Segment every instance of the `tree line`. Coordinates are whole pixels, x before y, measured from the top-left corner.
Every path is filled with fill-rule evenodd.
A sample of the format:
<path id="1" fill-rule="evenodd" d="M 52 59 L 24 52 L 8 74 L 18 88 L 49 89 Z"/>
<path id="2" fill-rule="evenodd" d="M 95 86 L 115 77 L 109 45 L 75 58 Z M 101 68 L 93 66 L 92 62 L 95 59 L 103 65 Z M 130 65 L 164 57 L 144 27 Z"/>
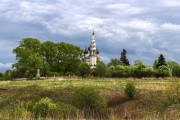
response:
<path id="1" fill-rule="evenodd" d="M 13 49 L 13 52 L 16 56 L 16 63 L 12 65 L 12 70 L 7 70 L 4 74 L 0 73 L 0 79 L 4 79 L 25 78 L 33 79 L 37 73 L 37 69 L 40 69 L 41 75 L 45 77 L 47 76 L 74 75 L 83 76 L 83 77 L 91 75 L 101 77 L 168 77 L 173 76 L 180 77 L 180 65 L 174 61 L 168 61 L 167 63 L 164 57 L 161 53 L 157 60 L 155 60 L 153 66 L 148 66 L 144 64 L 140 60 L 136 60 L 134 64 L 130 65 L 129 61 L 126 55 L 128 53 L 124 48 L 122 51 L 119 59 L 115 58 L 111 59 L 111 60 L 107 65 L 99 59 L 97 63 L 96 68 L 92 70 L 87 63 L 83 62 L 83 50 L 79 47 L 72 44 L 67 43 L 63 42 L 59 42 L 55 43 L 51 41 L 40 42 L 40 40 L 33 38 L 25 38 L 20 41 L 19 46 Z"/>

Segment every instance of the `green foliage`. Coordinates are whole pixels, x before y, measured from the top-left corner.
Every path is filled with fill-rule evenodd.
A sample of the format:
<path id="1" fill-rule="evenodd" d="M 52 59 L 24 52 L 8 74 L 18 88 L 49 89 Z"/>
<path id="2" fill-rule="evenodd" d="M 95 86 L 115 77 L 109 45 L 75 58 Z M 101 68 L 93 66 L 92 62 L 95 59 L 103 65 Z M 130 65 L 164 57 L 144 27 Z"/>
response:
<path id="1" fill-rule="evenodd" d="M 161 66 L 157 69 L 155 71 L 155 76 L 158 77 L 168 77 L 172 76 L 172 75 L 169 68 L 167 66 L 163 65 Z"/>
<path id="2" fill-rule="evenodd" d="M 180 82 L 174 82 L 170 84 L 169 84 L 167 88 L 163 93 L 161 97 L 160 96 L 159 101 L 158 103 L 161 111 L 162 110 L 163 110 L 167 107 L 174 104 L 179 104 L 180 106 Z"/>
<path id="3" fill-rule="evenodd" d="M 0 77 L 3 77 L 5 75 L 2 73 L 0 73 Z"/>
<path id="4" fill-rule="evenodd" d="M 47 75 L 48 76 L 52 77 L 53 76 L 59 76 L 61 74 L 57 72 L 48 72 Z"/>
<path id="5" fill-rule="evenodd" d="M 33 107 L 33 111 L 35 115 L 35 118 L 41 117 L 46 118 L 47 115 L 53 116 L 53 114 L 57 108 L 56 103 L 55 105 L 51 99 L 46 97 L 47 98 L 42 98 L 40 101 L 36 102 L 34 106 Z M 31 107 L 30 108 L 31 110 Z"/>
<path id="6" fill-rule="evenodd" d="M 125 65 L 130 65 L 129 62 L 129 61 L 126 56 L 126 52 L 127 53 L 125 49 L 123 49 L 123 51 L 121 53 L 120 61 Z"/>
<path id="7" fill-rule="evenodd" d="M 56 62 L 57 67 L 57 71 L 60 72 L 61 72 L 61 71 L 65 73 L 68 72 L 74 73 L 76 72 L 78 67 L 80 63 L 80 59 L 82 56 L 83 51 L 79 48 L 81 47 L 75 46 L 73 45 L 68 43 L 62 42 L 61 43 L 57 43 L 57 55 L 56 59 L 57 63 Z"/>
<path id="8" fill-rule="evenodd" d="M 180 65 L 176 66 L 172 69 L 172 75 L 178 77 L 180 77 Z"/>
<path id="9" fill-rule="evenodd" d="M 41 74 L 42 76 L 46 76 L 49 72 L 55 72 L 65 74 L 70 73 L 75 74 L 80 63 L 80 60 L 82 56 L 82 50 L 77 46 L 67 43 L 64 42 L 54 43 L 50 41 L 45 41 L 47 42 L 41 43 L 38 39 L 32 38 L 25 38 L 20 41 L 20 45 L 13 50 L 13 53 L 17 55 L 16 56 L 17 63 L 13 64 L 13 67 L 16 68 L 17 73 L 17 77 L 24 77 L 33 78 L 29 76 L 35 76 L 36 74 L 36 70 L 39 69 L 41 70 Z M 31 73 L 30 75 L 28 74 Z"/>
<path id="10" fill-rule="evenodd" d="M 107 68 L 106 64 L 101 61 L 98 61 L 96 67 L 95 72 L 94 70 L 94 75 L 100 77 L 105 77 L 106 75 Z"/>
<path id="11" fill-rule="evenodd" d="M 157 69 L 157 67 L 158 61 L 156 60 L 154 60 L 153 67 L 153 69 Z"/>
<path id="12" fill-rule="evenodd" d="M 33 80 L 33 79 L 35 76 L 35 70 L 31 69 L 29 71 L 28 69 L 25 73 L 25 77 L 29 79 L 29 80 Z"/>
<path id="13" fill-rule="evenodd" d="M 106 102 L 104 97 L 100 95 L 99 90 L 98 92 L 95 88 L 91 87 L 89 87 L 85 86 L 87 87 L 82 87 L 76 90 L 72 96 L 71 101 L 72 105 L 73 105 L 82 110 L 101 110 L 105 108 L 106 108 Z"/>
<path id="14" fill-rule="evenodd" d="M 3 78 L 5 78 L 5 80 L 13 80 L 11 79 L 15 78 L 15 71 L 13 70 L 6 70 Z"/>
<path id="15" fill-rule="evenodd" d="M 167 62 L 169 69 L 170 67 L 171 73 L 172 71 L 172 76 L 180 77 L 180 66 L 177 62 L 173 61 L 169 61 Z"/>
<path id="16" fill-rule="evenodd" d="M 116 72 L 115 71 L 116 77 L 130 77 L 132 74 L 132 67 L 130 66 L 126 66 L 118 65 L 118 67 L 117 65 L 115 69 L 117 70 L 115 70 Z"/>
<path id="17" fill-rule="evenodd" d="M 115 66 L 116 67 L 118 65 L 123 65 L 123 63 L 119 60 L 115 58 L 116 59 L 111 59 L 111 60 L 108 64 L 107 66 L 110 67 L 111 66 Z"/>
<path id="18" fill-rule="evenodd" d="M 110 66 L 107 70 L 107 76 L 110 77 L 116 77 L 116 71 L 115 66 Z"/>
<path id="19" fill-rule="evenodd" d="M 16 56 L 17 63 L 13 64 L 13 68 L 14 66 L 18 72 L 16 73 L 18 73 L 18 77 L 24 77 L 26 73 L 26 71 L 36 71 L 37 68 L 41 68 L 42 66 L 42 58 L 40 54 L 39 55 L 39 51 L 41 44 L 39 40 L 34 38 L 25 38 L 20 41 L 20 45 L 14 49 L 13 48 L 13 53 L 17 55 Z"/>
<path id="20" fill-rule="evenodd" d="M 84 77 L 89 75 L 91 71 L 91 70 L 88 64 L 84 62 L 81 62 L 79 66 L 78 67 L 77 73 L 79 76 L 83 76 Z"/>
<path id="21" fill-rule="evenodd" d="M 136 90 L 135 85 L 131 82 L 130 82 L 126 84 L 126 88 L 124 90 L 125 94 L 127 95 L 130 100 L 134 99 L 136 94 Z"/>
<path id="22" fill-rule="evenodd" d="M 152 68 L 143 64 L 141 61 L 137 60 L 136 62 L 135 60 L 135 64 L 133 72 L 133 76 L 136 77 L 152 77 L 154 74 L 154 72 Z"/>
<path id="23" fill-rule="evenodd" d="M 146 66 L 147 67 L 143 68 L 143 77 L 153 77 L 154 75 L 154 71 L 152 67 Z"/>
<path id="24" fill-rule="evenodd" d="M 160 54 L 159 59 L 158 57 L 158 62 L 156 66 L 156 68 L 158 68 L 163 65 L 166 66 L 167 64 L 165 59 L 163 55 L 164 54 Z"/>

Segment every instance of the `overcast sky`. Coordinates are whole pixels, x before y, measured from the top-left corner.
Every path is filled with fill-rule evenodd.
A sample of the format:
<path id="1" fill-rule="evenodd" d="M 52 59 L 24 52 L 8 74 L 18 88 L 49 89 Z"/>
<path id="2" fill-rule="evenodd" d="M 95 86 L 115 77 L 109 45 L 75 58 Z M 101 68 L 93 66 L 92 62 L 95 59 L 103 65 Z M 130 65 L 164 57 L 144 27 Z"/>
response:
<path id="1" fill-rule="evenodd" d="M 91 40 L 91 34 L 94 27 L 95 31 L 95 35 L 96 43 L 100 51 L 100 57 L 106 64 L 113 58 L 120 58 L 120 53 L 124 47 L 127 51 L 127 56 L 131 64 L 133 64 L 135 60 L 140 60 L 148 65 L 152 65 L 155 59 L 157 59 L 160 53 L 163 53 L 167 61 L 170 60 L 174 60 L 180 63 L 180 0 L 0 0 L 0 72 L 11 67 L 11 64 L 15 62 L 15 55 L 11 53 L 13 49 L 19 45 L 19 41 L 23 38 L 30 37 L 36 38 L 42 41 L 51 40 L 55 42 L 60 42 L 62 41 L 74 44 L 81 47 L 83 49 L 89 45 Z"/>

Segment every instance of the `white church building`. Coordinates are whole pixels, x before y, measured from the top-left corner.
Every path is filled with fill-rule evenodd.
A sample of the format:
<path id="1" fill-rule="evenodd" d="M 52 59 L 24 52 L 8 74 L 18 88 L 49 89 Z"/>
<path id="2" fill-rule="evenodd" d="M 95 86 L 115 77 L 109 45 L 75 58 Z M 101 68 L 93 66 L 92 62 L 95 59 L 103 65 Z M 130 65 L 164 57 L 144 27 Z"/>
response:
<path id="1" fill-rule="evenodd" d="M 86 62 L 90 67 L 92 69 L 96 68 L 97 60 L 99 56 L 99 50 L 97 49 L 94 35 L 95 35 L 94 30 L 93 30 L 91 42 L 90 46 L 84 50 L 84 62 Z"/>

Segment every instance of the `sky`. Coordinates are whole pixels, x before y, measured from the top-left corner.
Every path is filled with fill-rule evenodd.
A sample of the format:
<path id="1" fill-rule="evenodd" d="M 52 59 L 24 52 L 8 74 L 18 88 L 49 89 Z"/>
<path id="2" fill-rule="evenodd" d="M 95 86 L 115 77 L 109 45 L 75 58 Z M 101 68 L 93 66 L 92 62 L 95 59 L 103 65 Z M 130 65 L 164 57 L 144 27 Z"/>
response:
<path id="1" fill-rule="evenodd" d="M 67 42 L 79 46 L 83 49 L 89 46 L 93 29 L 95 32 L 95 38 L 97 46 L 100 52 L 100 59 L 106 63 L 107 63 L 113 58 L 119 59 L 122 49 L 126 49 L 128 58 L 131 64 L 133 64 L 135 60 L 139 60 L 148 65 L 152 65 L 155 59 L 162 53 L 167 61 L 173 60 L 179 63 L 180 61 L 180 9 L 180 0 L 0 0 L 0 71 L 4 71 L 10 68 L 12 64 L 16 62 L 15 54 L 12 53 L 13 49 L 19 45 L 19 41 L 24 38 L 31 37 L 36 38 L 43 42 L 47 40 L 50 40 L 54 42 Z"/>

